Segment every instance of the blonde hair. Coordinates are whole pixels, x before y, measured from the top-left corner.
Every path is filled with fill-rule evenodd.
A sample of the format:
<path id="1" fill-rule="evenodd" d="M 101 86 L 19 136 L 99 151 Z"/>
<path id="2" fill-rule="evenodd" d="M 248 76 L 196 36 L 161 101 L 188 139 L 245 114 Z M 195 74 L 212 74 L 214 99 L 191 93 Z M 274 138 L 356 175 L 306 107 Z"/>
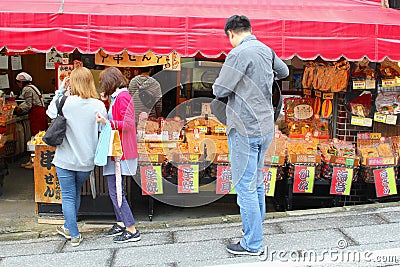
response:
<path id="1" fill-rule="evenodd" d="M 80 96 L 80 97 L 85 99 L 90 98 L 99 98 L 99 95 L 96 89 L 93 76 L 89 69 L 85 67 L 78 67 L 80 68 L 76 68 L 71 72 L 70 76 L 71 94 L 74 95 Z"/>

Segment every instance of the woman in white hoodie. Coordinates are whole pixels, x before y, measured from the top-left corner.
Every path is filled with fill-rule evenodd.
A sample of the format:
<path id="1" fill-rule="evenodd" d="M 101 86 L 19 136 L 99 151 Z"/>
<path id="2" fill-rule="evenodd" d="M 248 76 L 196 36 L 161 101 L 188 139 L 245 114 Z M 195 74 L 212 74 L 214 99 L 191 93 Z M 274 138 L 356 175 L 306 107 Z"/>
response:
<path id="1" fill-rule="evenodd" d="M 94 158 L 96 149 L 100 124 L 96 122 L 96 113 L 106 116 L 107 113 L 104 104 L 99 100 L 99 96 L 96 90 L 92 74 L 88 68 L 80 67 L 72 71 L 70 77 L 70 87 L 69 94 L 62 109 L 63 114 L 66 119 L 67 123 L 66 135 L 61 145 L 57 146 L 53 162 L 56 167 L 57 176 L 60 183 L 62 194 L 62 208 L 65 219 L 64 225 L 57 227 L 57 232 L 66 238 L 71 240 L 72 246 L 79 246 L 82 240 L 82 236 L 79 232 L 76 219 L 80 204 L 80 193 L 83 185 L 89 177 L 90 173 L 94 168 Z M 46 113 L 52 119 L 57 116 L 57 108 L 56 103 L 66 92 L 66 88 L 60 88 L 50 104 Z"/>

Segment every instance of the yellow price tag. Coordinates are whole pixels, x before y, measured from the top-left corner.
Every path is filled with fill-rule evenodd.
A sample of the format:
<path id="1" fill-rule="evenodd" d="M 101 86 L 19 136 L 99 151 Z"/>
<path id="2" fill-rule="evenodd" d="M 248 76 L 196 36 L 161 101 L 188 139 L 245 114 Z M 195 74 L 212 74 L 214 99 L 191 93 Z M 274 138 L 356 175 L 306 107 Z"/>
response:
<path id="1" fill-rule="evenodd" d="M 150 162 L 158 162 L 158 155 L 156 154 L 150 154 L 149 157 Z"/>
<path id="2" fill-rule="evenodd" d="M 366 82 L 364 81 L 353 81 L 353 89 L 366 89 Z"/>
<path id="3" fill-rule="evenodd" d="M 392 87 L 396 86 L 396 80 L 394 79 L 384 79 L 386 80 L 382 80 L 382 87 L 385 88 Z"/>
<path id="4" fill-rule="evenodd" d="M 224 126 L 215 126 L 214 131 L 216 133 L 226 133 L 226 127 Z"/>
<path id="5" fill-rule="evenodd" d="M 190 154 L 189 157 L 189 161 L 194 162 L 200 161 L 199 160 L 199 155 L 197 154 Z"/>
<path id="6" fill-rule="evenodd" d="M 200 133 L 207 133 L 208 129 L 207 126 L 197 126 L 196 128 L 198 129 Z"/>

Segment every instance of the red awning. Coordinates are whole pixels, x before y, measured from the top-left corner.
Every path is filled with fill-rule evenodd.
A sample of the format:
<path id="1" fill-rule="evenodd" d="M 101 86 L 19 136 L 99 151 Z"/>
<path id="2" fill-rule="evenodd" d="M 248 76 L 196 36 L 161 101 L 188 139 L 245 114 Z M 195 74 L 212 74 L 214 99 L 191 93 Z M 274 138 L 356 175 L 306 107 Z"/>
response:
<path id="1" fill-rule="evenodd" d="M 175 49 L 183 57 L 191 57 L 199 53 L 207 57 L 217 57 L 230 51 L 231 47 L 223 30 L 226 19 L 233 14 L 247 15 L 251 20 L 254 34 L 262 41 L 273 48 L 281 58 L 288 59 L 296 55 L 304 59 L 315 59 L 318 55 L 327 60 L 335 60 L 343 56 L 350 60 L 358 60 L 366 56 L 373 61 L 381 61 L 387 56 L 394 61 L 400 61 L 400 10 L 380 8 L 380 0 L 270 0 L 266 1 L 254 0 L 225 0 L 221 1 L 209 0 L 198 1 L 190 0 L 143 0 L 139 1 L 125 0 L 40 0 L 34 1 L 14 0 L 0 2 L 0 47 L 6 47 L 11 51 L 21 51 L 31 48 L 35 51 L 45 52 L 54 47 L 61 52 L 71 52 L 76 48 L 83 53 L 92 54 L 103 48 L 107 53 L 118 53 L 125 49 L 134 54 L 143 54 L 149 50 L 159 54 L 168 54 Z"/>

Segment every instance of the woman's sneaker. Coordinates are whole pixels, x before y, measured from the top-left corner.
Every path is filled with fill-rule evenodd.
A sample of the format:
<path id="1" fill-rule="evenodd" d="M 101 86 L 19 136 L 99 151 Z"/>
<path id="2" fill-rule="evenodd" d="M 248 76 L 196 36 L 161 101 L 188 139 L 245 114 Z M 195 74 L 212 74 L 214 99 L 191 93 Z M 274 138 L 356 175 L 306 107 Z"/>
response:
<path id="1" fill-rule="evenodd" d="M 112 229 L 110 229 L 105 233 L 104 234 L 105 237 L 112 237 L 122 234 L 125 230 L 127 228 L 123 227 L 119 226 L 121 225 L 115 224 L 110 228 Z"/>
<path id="2" fill-rule="evenodd" d="M 71 239 L 70 233 L 69 229 L 65 228 L 63 224 L 62 226 L 58 226 L 56 227 L 56 231 L 61 235 L 65 237 L 67 239 Z"/>
<path id="3" fill-rule="evenodd" d="M 79 236 L 75 238 L 71 238 L 71 244 L 74 248 L 75 247 L 79 246 L 83 239 L 82 235 L 80 234 Z"/>
<path id="4" fill-rule="evenodd" d="M 133 234 L 129 231 L 128 230 L 124 230 L 124 232 L 120 235 L 114 237 L 113 240 L 116 243 L 120 243 L 133 242 L 138 241 L 141 239 L 140 234 L 138 230 Z"/>

